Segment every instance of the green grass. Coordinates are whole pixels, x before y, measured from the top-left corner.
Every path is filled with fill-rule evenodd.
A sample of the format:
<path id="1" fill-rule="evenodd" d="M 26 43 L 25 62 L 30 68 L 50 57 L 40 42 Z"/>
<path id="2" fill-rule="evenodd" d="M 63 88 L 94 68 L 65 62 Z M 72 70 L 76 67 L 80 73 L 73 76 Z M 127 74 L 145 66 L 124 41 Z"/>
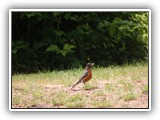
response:
<path id="1" fill-rule="evenodd" d="M 105 85 L 105 89 L 108 90 L 112 90 L 112 85 L 110 83 L 106 83 Z"/>
<path id="2" fill-rule="evenodd" d="M 104 96 L 105 94 L 105 90 L 98 90 L 95 92 L 94 93 L 95 98 L 97 96 Z"/>
<path id="3" fill-rule="evenodd" d="M 145 84 L 142 88 L 143 95 L 144 94 L 148 94 L 148 83 L 146 86 Z"/>
<path id="4" fill-rule="evenodd" d="M 67 108 L 80 108 L 84 107 L 85 103 L 84 101 L 77 101 L 73 102 L 69 102 L 66 104 Z"/>
<path id="5" fill-rule="evenodd" d="M 95 108 L 109 108 L 113 106 L 111 102 L 112 101 L 110 101 L 103 99 L 101 100 L 94 100 L 94 102 L 92 103 Z"/>
<path id="6" fill-rule="evenodd" d="M 122 98 L 126 101 L 133 100 L 137 98 L 138 96 L 138 95 L 132 92 L 129 92 L 125 94 Z"/>
<path id="7" fill-rule="evenodd" d="M 85 84 L 83 88 L 85 90 L 89 90 L 96 89 L 98 87 L 96 85 L 92 84 L 88 84 L 90 83 L 86 84 Z"/>
<path id="8" fill-rule="evenodd" d="M 80 94 L 76 94 L 72 96 L 67 100 L 67 107 L 70 108 L 80 108 L 84 106 L 85 106 L 85 97 Z"/>
<path id="9" fill-rule="evenodd" d="M 53 107 L 56 106 L 61 106 L 65 104 L 66 100 L 67 93 L 64 91 L 59 91 L 50 97 L 52 97 L 51 103 L 52 102 Z"/>
<path id="10" fill-rule="evenodd" d="M 83 73 L 83 69 L 74 69 L 62 71 L 42 72 L 35 74 L 17 74 L 12 76 L 12 107 L 18 107 L 28 108 L 33 107 L 52 108 L 56 107 L 71 108 L 97 108 L 116 107 L 120 108 L 126 106 L 132 108 L 131 104 L 129 104 L 132 100 L 136 100 L 143 95 L 148 96 L 148 63 L 139 63 L 139 64 L 119 66 L 110 66 L 105 68 L 101 67 L 93 67 L 92 71 L 93 75 L 92 79 L 84 85 L 85 84 L 79 84 L 72 90 L 70 90 L 71 86 L 76 83 Z M 139 107 L 137 102 L 133 102 L 135 103 L 134 107 Z M 148 107 L 147 102 L 144 106 Z"/>

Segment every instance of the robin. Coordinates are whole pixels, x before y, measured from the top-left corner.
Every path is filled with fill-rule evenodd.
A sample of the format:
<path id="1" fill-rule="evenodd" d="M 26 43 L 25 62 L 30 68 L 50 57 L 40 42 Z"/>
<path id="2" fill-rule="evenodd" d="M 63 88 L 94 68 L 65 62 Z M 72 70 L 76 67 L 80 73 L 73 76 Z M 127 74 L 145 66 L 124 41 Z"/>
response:
<path id="1" fill-rule="evenodd" d="M 95 64 L 93 63 L 87 63 L 86 68 L 85 66 L 85 71 L 83 75 L 78 81 L 77 83 L 73 85 L 71 89 L 73 89 L 77 84 L 78 86 L 78 84 L 83 82 L 84 84 L 89 81 L 92 77 L 91 67 Z"/>

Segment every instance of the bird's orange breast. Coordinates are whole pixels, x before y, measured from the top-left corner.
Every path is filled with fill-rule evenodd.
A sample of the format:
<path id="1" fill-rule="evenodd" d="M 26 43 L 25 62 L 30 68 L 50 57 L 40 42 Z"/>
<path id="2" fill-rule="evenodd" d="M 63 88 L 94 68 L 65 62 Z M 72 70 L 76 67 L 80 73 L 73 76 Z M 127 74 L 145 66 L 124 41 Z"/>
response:
<path id="1" fill-rule="evenodd" d="M 92 77 L 92 73 L 90 69 L 88 70 L 88 74 L 83 80 L 85 84 L 88 80 L 89 81 Z"/>

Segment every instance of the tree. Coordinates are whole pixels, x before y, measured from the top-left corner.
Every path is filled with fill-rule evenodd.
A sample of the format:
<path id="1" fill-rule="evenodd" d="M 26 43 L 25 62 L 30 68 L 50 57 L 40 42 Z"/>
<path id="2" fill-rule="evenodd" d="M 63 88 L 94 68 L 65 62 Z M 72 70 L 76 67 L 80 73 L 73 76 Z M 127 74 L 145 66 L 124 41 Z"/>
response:
<path id="1" fill-rule="evenodd" d="M 148 55 L 148 12 L 12 12 L 12 56 L 13 72 L 35 72 L 39 70 L 67 69 L 70 68 L 79 67 L 89 61 L 93 61 L 100 66 L 107 66 L 111 64 L 122 64 L 127 62 L 130 63 L 134 61 L 138 61 L 145 60 Z"/>

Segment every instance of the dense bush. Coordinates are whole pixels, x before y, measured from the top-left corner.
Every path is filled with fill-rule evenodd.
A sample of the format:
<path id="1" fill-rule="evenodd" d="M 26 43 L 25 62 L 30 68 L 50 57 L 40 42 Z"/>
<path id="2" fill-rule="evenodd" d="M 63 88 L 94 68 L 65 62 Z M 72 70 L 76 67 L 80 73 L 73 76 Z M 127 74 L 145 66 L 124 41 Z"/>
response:
<path id="1" fill-rule="evenodd" d="M 148 12 L 12 12 L 12 68 L 13 72 L 34 72 L 43 70 L 64 69 L 79 67 L 89 61 L 95 62 L 98 66 L 106 66 L 112 64 L 119 64 L 128 63 L 136 61 L 146 60 L 148 55 Z"/>

